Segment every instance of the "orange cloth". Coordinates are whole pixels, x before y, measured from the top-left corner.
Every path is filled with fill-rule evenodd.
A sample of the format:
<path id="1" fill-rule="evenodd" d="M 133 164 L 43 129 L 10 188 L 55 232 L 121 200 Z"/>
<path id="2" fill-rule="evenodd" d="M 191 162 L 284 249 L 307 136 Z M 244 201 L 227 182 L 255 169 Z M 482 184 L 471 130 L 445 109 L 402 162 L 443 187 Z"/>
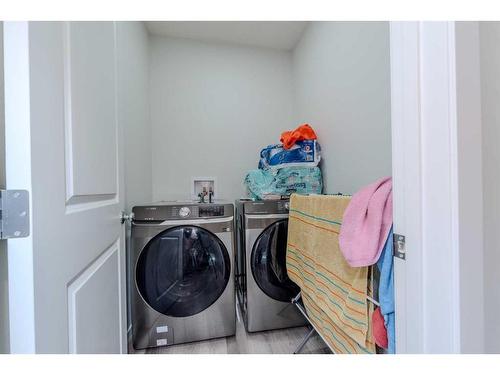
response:
<path id="1" fill-rule="evenodd" d="M 285 149 L 290 149 L 297 141 L 306 140 L 316 140 L 317 136 L 312 128 L 309 124 L 304 124 L 299 126 L 299 127 L 292 131 L 286 131 L 281 134 L 281 141 Z"/>

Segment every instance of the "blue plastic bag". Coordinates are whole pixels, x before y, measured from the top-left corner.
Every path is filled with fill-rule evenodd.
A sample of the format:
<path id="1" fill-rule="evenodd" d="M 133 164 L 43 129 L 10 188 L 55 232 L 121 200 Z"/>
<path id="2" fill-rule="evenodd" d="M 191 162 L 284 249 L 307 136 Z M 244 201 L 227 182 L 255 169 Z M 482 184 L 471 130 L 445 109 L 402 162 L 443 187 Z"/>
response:
<path id="1" fill-rule="evenodd" d="M 262 150 L 260 154 L 259 169 L 275 169 L 289 167 L 317 167 L 321 158 L 321 149 L 319 143 L 315 140 L 302 140 L 304 141 L 299 141 L 289 150 L 284 149 L 283 144 L 277 144 L 268 146 Z"/>

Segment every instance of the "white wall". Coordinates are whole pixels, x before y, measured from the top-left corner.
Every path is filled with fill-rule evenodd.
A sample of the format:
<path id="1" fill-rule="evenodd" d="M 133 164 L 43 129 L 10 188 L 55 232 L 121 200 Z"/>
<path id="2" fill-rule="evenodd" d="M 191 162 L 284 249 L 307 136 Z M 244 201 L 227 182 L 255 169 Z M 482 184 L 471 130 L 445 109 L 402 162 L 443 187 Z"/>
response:
<path id="1" fill-rule="evenodd" d="M 125 181 L 125 208 L 129 211 L 134 205 L 152 202 L 151 131 L 149 109 L 149 38 L 143 22 L 117 22 L 117 53 L 118 117 L 123 130 Z"/>
<path id="2" fill-rule="evenodd" d="M 500 353 L 500 238 L 500 146 L 500 108 L 499 104 L 500 98 L 500 22 L 480 22 L 480 53 L 482 118 L 483 164 L 483 184 L 484 236 L 484 276 L 485 316 L 485 348 L 487 353 Z"/>
<path id="3" fill-rule="evenodd" d="M 391 175 L 391 147 L 389 22 L 311 22 L 293 53 L 293 74 L 295 98 L 295 123 L 308 122 L 315 130 L 322 148 L 323 161 L 322 166 L 326 193 L 351 193 L 380 177 Z"/>
<path id="4" fill-rule="evenodd" d="M 293 53 L 199 42 L 173 38 L 151 37 L 151 112 L 153 144 L 153 200 L 188 198 L 191 176 L 214 176 L 218 178 L 220 198 L 235 199 L 244 194 L 242 180 L 247 170 L 257 167 L 258 151 L 265 145 L 278 142 L 281 131 L 293 128 L 304 121 L 310 123 L 316 131 L 323 149 L 323 169 L 326 193 L 352 192 L 380 177 L 391 173 L 389 29 L 388 22 L 311 22 Z M 183 159 L 181 163 L 168 163 Z"/>
<path id="5" fill-rule="evenodd" d="M 189 198 L 191 177 L 212 176 L 217 177 L 218 187 L 217 198 L 232 200 L 242 197 L 245 191 L 242 182 L 247 170 L 257 168 L 260 150 L 268 144 L 278 143 L 281 131 L 292 127 L 292 68 L 291 53 L 268 49 L 206 43 L 174 38 L 151 37 L 151 113 L 153 146 L 153 200 Z"/>
<path id="6" fill-rule="evenodd" d="M 8 307 L 8 280 L 7 247 L 7 240 L 0 240 L 0 353 L 9 353 L 9 323 L 8 316 L 9 312 Z M 4 189 L 6 185 L 5 174 L 5 129 L 4 106 L 4 87 L 3 64 L 3 22 L 0 22 L 0 189 Z"/>

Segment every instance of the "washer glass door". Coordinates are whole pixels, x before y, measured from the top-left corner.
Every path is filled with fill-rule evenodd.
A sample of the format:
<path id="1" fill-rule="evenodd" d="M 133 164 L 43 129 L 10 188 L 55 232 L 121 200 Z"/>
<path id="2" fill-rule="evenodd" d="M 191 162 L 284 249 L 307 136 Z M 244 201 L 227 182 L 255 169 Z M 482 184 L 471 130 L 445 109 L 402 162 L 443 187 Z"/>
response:
<path id="1" fill-rule="evenodd" d="M 197 314 L 212 305 L 223 293 L 229 281 L 230 275 L 230 259 L 227 249 L 219 238 L 214 234 L 202 228 L 194 226 L 180 226 L 165 230 L 150 241 L 140 254 L 136 266 L 136 284 L 140 294 L 147 304 L 157 311 L 165 315 L 176 317 L 185 317 Z"/>
<path id="2" fill-rule="evenodd" d="M 253 276 L 260 289 L 268 296 L 276 300 L 284 302 L 288 302 L 299 293 L 300 289 L 296 284 L 289 279 L 286 269 L 286 254 L 287 238 L 288 220 L 284 219 L 276 222 L 267 227 L 258 237 L 253 247 L 250 260 Z"/>

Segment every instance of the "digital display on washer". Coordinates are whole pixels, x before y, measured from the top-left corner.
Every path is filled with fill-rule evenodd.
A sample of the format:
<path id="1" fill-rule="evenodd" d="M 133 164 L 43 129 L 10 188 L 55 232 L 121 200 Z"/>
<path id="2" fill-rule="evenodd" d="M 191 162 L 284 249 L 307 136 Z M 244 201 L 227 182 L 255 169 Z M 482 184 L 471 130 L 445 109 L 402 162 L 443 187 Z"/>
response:
<path id="1" fill-rule="evenodd" d="M 224 216 L 224 206 L 222 205 L 217 205 L 215 206 L 206 206 L 208 207 L 200 206 L 199 209 L 199 217 L 209 217 L 220 216 Z"/>

